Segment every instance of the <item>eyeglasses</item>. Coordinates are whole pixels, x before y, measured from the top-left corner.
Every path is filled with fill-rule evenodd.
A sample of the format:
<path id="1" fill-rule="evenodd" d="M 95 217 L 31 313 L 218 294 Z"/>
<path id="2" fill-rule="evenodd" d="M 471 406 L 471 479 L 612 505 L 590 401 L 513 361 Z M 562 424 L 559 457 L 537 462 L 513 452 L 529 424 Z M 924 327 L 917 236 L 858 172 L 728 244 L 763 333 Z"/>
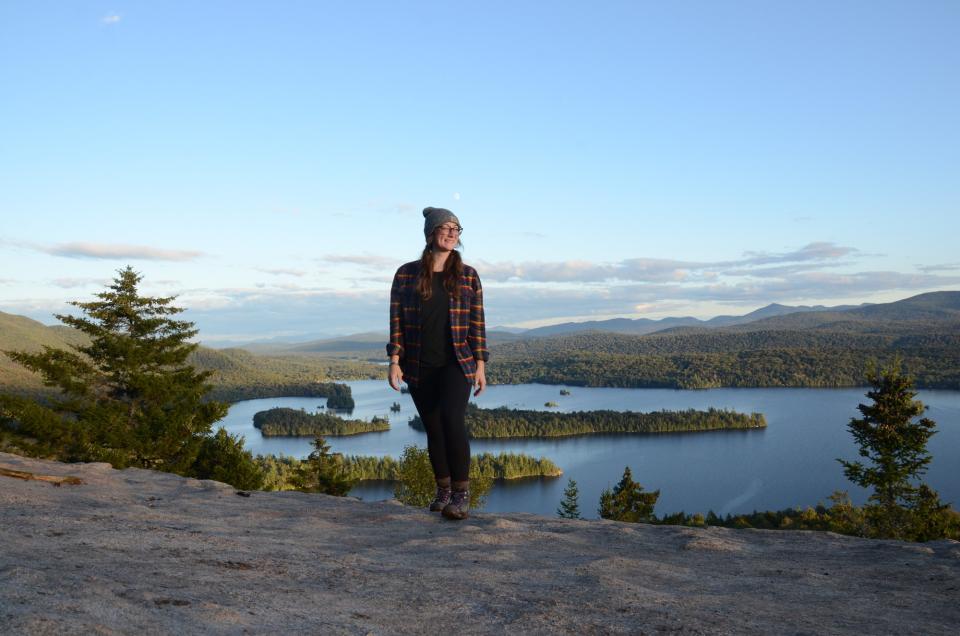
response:
<path id="1" fill-rule="evenodd" d="M 454 234 L 458 235 L 463 233 L 463 227 L 459 226 L 437 226 L 437 231 L 441 233 Z"/>

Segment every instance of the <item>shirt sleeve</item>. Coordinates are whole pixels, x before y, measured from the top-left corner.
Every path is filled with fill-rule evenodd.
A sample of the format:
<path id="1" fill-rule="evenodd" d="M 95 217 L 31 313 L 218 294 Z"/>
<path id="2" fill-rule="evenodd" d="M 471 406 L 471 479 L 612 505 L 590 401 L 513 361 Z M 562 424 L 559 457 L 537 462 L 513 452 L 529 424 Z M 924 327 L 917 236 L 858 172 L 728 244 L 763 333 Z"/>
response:
<path id="1" fill-rule="evenodd" d="M 479 275 L 474 273 L 472 284 L 474 293 L 471 302 L 469 316 L 468 343 L 476 360 L 489 361 L 489 353 L 486 342 L 482 287 Z"/>
<path id="2" fill-rule="evenodd" d="M 390 309 L 389 313 L 390 323 L 390 339 L 386 346 L 387 356 L 399 355 L 402 360 L 404 353 L 404 334 L 403 311 L 400 290 L 401 286 L 399 274 L 401 270 L 398 270 L 393 280 L 390 296 Z"/>

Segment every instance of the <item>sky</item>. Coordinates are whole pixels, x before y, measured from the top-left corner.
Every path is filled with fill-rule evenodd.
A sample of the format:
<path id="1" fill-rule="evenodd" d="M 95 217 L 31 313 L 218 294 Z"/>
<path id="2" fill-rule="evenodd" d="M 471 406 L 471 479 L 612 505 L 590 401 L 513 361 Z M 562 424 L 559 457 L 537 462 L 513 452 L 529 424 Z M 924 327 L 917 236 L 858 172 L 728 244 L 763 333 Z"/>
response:
<path id="1" fill-rule="evenodd" d="M 960 290 L 960 1 L 537 2 L 113 1 L 0 1 L 0 310 L 54 324 L 71 300 L 89 301 L 127 264 L 142 274 L 142 293 L 174 297 L 209 345 L 279 337 L 293 339 L 387 330 L 390 281 L 397 267 L 421 254 L 424 206 L 449 207 L 464 226 L 462 256 L 482 278 L 488 327 L 524 327 L 594 319 L 741 314 L 773 302 L 794 305 L 884 303 L 932 290 Z"/>

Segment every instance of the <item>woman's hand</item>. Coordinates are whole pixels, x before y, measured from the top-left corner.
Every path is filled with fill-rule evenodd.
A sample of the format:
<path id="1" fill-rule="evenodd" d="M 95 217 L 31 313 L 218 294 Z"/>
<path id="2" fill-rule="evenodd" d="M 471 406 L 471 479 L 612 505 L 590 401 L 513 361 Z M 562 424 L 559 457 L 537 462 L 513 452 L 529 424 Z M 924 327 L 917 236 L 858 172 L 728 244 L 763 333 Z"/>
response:
<path id="1" fill-rule="evenodd" d="M 474 384 L 476 388 L 474 395 L 475 397 L 481 394 L 484 390 L 487 384 L 485 376 L 485 362 L 481 360 L 477 360 L 477 367 Z"/>
<path id="2" fill-rule="evenodd" d="M 388 376 L 388 380 L 389 384 L 394 390 L 399 391 L 402 380 L 402 371 L 399 363 L 395 363 L 391 362 L 389 367 Z"/>

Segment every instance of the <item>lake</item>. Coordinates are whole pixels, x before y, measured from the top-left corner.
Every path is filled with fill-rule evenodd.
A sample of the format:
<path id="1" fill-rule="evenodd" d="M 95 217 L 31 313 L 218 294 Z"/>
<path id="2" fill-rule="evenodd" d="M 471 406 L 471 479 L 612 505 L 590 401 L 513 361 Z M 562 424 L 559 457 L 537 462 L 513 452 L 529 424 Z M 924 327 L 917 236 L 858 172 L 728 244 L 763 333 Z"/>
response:
<path id="1" fill-rule="evenodd" d="M 856 504 L 863 503 L 867 493 L 847 481 L 836 458 L 857 459 L 857 450 L 846 427 L 851 417 L 858 416 L 857 404 L 867 401 L 864 389 L 720 389 L 698 390 L 593 388 L 556 385 L 490 385 L 482 396 L 470 398 L 481 408 L 507 407 L 544 410 L 544 402 L 555 401 L 562 412 L 605 409 L 638 411 L 724 408 L 765 414 L 768 427 L 761 430 L 619 435 L 588 435 L 571 437 L 471 441 L 471 453 L 508 451 L 548 457 L 564 471 L 563 477 L 496 482 L 483 510 L 494 512 L 522 511 L 554 516 L 569 476 L 578 482 L 581 515 L 594 519 L 601 491 L 618 483 L 626 465 L 646 490 L 661 490 L 655 513 L 714 511 L 723 514 L 813 505 L 825 501 L 834 490 L 847 490 Z M 416 412 L 411 396 L 393 391 L 383 380 L 349 381 L 357 405 L 350 418 L 390 417 L 391 431 L 343 437 L 326 437 L 335 453 L 399 457 L 406 444 L 426 447 L 426 436 L 406 424 Z M 960 502 L 960 391 L 921 391 L 918 396 L 928 407 L 927 415 L 937 423 L 937 432 L 927 446 L 934 457 L 925 479 L 946 502 Z M 245 435 L 246 447 L 256 454 L 283 454 L 303 458 L 310 452 L 310 438 L 264 438 L 252 424 L 253 413 L 280 405 L 315 412 L 326 398 L 268 398 L 235 403 L 221 424 L 230 432 Z M 350 493 L 368 500 L 391 498 L 392 486 L 379 482 L 363 482 Z M 402 405 L 399 414 L 388 410 L 395 401 Z M 572 391 L 570 396 L 559 395 L 562 388 Z"/>

